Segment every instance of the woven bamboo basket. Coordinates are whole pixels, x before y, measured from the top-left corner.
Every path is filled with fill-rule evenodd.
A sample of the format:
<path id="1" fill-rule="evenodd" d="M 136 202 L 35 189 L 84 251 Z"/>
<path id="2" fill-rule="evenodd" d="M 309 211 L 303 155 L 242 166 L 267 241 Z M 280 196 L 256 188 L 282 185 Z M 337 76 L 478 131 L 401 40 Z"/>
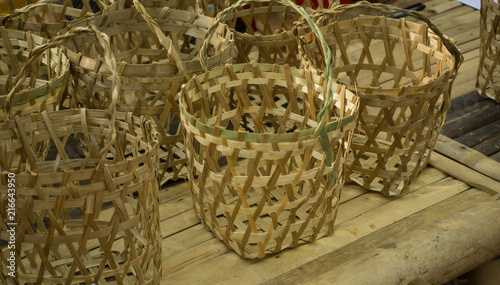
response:
<path id="1" fill-rule="evenodd" d="M 226 15 L 222 22 L 228 24 L 235 36 L 235 45 L 238 51 L 238 55 L 236 59 L 236 63 L 246 63 L 255 60 L 260 63 L 268 63 L 289 64 L 290 66 L 299 67 L 300 63 L 297 50 L 298 43 L 297 39 L 292 32 L 293 22 L 299 18 L 300 14 L 290 7 L 279 3 L 279 1 L 271 1 L 268 3 L 262 3 L 258 2 L 249 4 L 243 7 L 238 8 Z M 309 0 L 301 2 L 310 14 L 313 10 L 309 7 L 316 7 Z M 337 1 L 331 1 L 333 6 L 337 5 Z M 321 6 L 323 8 L 323 1 L 319 1 Z M 219 8 L 221 10 L 227 7 Z"/>
<path id="2" fill-rule="evenodd" d="M 437 138 L 444 123 L 446 112 L 450 104 L 450 93 L 453 81 L 462 61 L 462 57 L 455 43 L 443 34 L 424 16 L 416 12 L 382 4 L 373 4 L 363 1 L 355 4 L 338 6 L 330 10 L 316 13 L 314 17 L 318 22 L 328 44 L 332 50 L 336 50 L 335 64 L 331 75 L 346 83 L 349 89 L 356 92 L 360 97 L 360 115 L 346 167 L 347 178 L 370 190 L 378 191 L 389 196 L 405 193 L 410 183 L 426 165 Z M 395 13 L 403 13 L 425 23 L 411 22 L 404 17 L 400 19 L 394 19 L 381 16 L 363 16 L 336 22 L 337 15 L 357 8 Z M 324 69 L 323 59 L 318 54 L 318 46 L 311 33 L 304 37 L 305 65 L 311 63 Z"/>
<path id="3" fill-rule="evenodd" d="M 185 130 L 185 143 L 190 187 L 195 211 L 204 224 L 221 240 L 243 257 L 256 258 L 323 237 L 332 233 L 341 188 L 344 182 L 343 167 L 356 121 L 358 106 L 358 98 L 343 86 L 333 82 L 331 76 L 322 76 L 286 65 L 260 63 L 254 62 L 243 64 L 228 64 L 194 77 L 180 91 L 181 117 Z M 215 22 L 221 21 L 233 9 L 254 2 L 266 2 L 263 0 L 241 1 L 222 11 Z M 307 16 L 306 11 L 288 0 L 277 0 L 295 9 L 302 15 Z M 326 61 L 332 56 L 325 44 Z M 209 41 L 213 29 L 206 34 Z"/>
<path id="4" fill-rule="evenodd" d="M 103 4 L 107 1 L 99 1 L 96 3 L 103 3 L 99 6 L 91 0 L 80 0 L 80 6 L 74 7 L 72 1 L 68 0 L 61 1 L 53 0 L 40 0 L 35 3 L 27 5 L 21 8 L 13 10 L 11 13 L 1 18 L 2 24 L 7 27 L 23 31 L 30 31 L 47 38 L 52 38 L 60 31 L 68 26 L 72 22 L 84 18 L 99 14 L 104 10 L 108 12 L 118 8 L 119 2 Z"/>
<path id="5" fill-rule="evenodd" d="M 480 95 L 486 98 L 491 98 L 500 104 L 500 31 L 499 27 L 500 19 L 500 5 L 498 1 L 490 0 L 481 0 L 480 19 L 480 58 L 477 78 L 476 87 Z"/>
<path id="6" fill-rule="evenodd" d="M 120 98 L 118 105 L 118 111 L 131 112 L 137 116 L 143 115 L 150 119 L 159 133 L 161 166 L 160 175 L 162 183 L 185 176 L 185 158 L 182 131 L 179 116 L 179 107 L 177 101 L 177 93 L 182 85 L 194 74 L 199 73 L 203 70 L 197 57 L 203 38 L 213 19 L 191 11 L 171 9 L 147 9 L 147 13 L 158 22 L 159 28 L 172 42 L 175 49 L 180 55 L 185 73 L 179 72 L 177 65 L 170 58 L 171 52 L 161 45 L 156 34 L 149 28 L 148 24 L 134 7 L 130 9 L 116 11 L 102 16 L 98 16 L 72 24 L 73 27 L 84 27 L 90 22 L 94 22 L 100 30 L 110 36 L 112 47 L 116 54 L 121 83 Z M 74 84 L 75 94 L 80 106 L 101 109 L 107 104 L 109 82 L 99 72 L 95 72 L 98 54 L 94 54 L 95 39 L 86 34 L 67 42 L 67 55 L 72 64 L 72 74 L 77 80 Z M 209 64 L 212 68 L 231 60 L 235 52 L 232 35 L 226 26 L 219 24 L 215 35 L 211 41 Z"/>
<path id="7" fill-rule="evenodd" d="M 3 247 L 2 251 L 1 284 L 159 284 L 161 273 L 161 235 L 159 225 L 158 143 L 157 134 L 150 122 L 127 113 L 116 112 L 116 102 L 118 98 L 119 82 L 115 59 L 112 55 L 107 37 L 92 28 L 74 28 L 63 36 L 54 38 L 47 46 L 52 45 L 81 33 L 90 33 L 96 37 L 106 52 L 103 64 L 99 66 L 104 76 L 112 77 L 112 97 L 108 110 L 71 109 L 17 117 L 0 124 L 0 161 L 1 165 L 0 194 L 1 207 L 0 240 L 11 240 L 9 230 L 13 228 L 15 233 L 14 248 Z M 73 145 L 77 136 L 84 136 L 88 149 L 79 149 Z M 15 278 L 10 276 L 8 268 L 11 264 L 7 259 L 14 252 L 15 261 Z M 7 206 L 13 192 L 15 212 L 10 214 Z M 12 184 L 6 183 L 11 179 L 15 180 Z"/>
<path id="8" fill-rule="evenodd" d="M 56 109 L 63 100 L 69 74 L 69 61 L 62 51 L 57 48 L 48 50 L 30 63 L 29 73 L 21 73 L 22 68 L 28 62 L 30 53 L 36 48 L 44 44 L 46 39 L 28 32 L 7 29 L 0 25 L 0 122 L 17 115 L 25 115 L 46 110 L 50 111 Z M 14 88 L 14 84 L 18 79 L 22 84 L 18 88 Z M 8 112 L 5 105 L 9 105 Z M 10 92 L 14 89 L 16 93 Z M 9 96 L 9 92 L 13 93 Z"/>

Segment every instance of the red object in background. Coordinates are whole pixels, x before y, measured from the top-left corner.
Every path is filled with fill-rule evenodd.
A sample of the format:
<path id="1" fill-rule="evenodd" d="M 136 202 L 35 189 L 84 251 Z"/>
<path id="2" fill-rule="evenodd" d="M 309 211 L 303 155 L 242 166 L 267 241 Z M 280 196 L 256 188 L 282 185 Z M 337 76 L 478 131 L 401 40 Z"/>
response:
<path id="1" fill-rule="evenodd" d="M 353 0 L 341 0 L 340 3 L 343 4 L 347 4 L 353 2 Z"/>

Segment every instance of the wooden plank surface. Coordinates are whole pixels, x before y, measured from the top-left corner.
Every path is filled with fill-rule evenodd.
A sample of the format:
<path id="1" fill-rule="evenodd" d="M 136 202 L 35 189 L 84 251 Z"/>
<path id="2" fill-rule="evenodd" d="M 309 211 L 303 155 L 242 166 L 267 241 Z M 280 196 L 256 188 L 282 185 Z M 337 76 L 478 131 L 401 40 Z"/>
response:
<path id="1" fill-rule="evenodd" d="M 381 234 L 392 226 L 418 213 L 422 221 L 421 226 L 438 220 L 441 216 L 435 214 L 437 204 L 455 204 L 465 206 L 454 199 L 476 201 L 471 198 L 463 199 L 471 195 L 480 200 L 490 195 L 486 192 L 475 189 L 468 185 L 433 168 L 427 168 L 412 185 L 411 193 L 403 197 L 393 198 L 384 197 L 376 193 L 369 193 L 354 185 L 348 185 L 342 190 L 346 195 L 340 206 L 334 236 L 323 238 L 314 243 L 305 245 L 256 261 L 242 259 L 216 239 L 200 224 L 191 225 L 196 219 L 191 209 L 162 222 L 162 228 L 168 228 L 164 244 L 173 251 L 164 253 L 163 257 L 164 265 L 164 284 L 261 284 L 288 274 L 326 255 L 333 255 L 337 251 L 350 246 L 361 238 L 372 239 L 378 230 Z M 178 220 L 183 220 L 184 230 L 180 230 L 181 224 Z M 382 239 L 372 245 L 382 243 L 386 240 Z M 180 204 L 183 199 L 176 199 Z"/>

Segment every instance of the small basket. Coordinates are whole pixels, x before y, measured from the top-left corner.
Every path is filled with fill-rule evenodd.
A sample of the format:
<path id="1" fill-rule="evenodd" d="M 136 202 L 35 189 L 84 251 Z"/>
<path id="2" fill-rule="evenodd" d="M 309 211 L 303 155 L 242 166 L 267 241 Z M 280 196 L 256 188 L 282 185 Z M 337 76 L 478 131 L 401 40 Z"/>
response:
<path id="1" fill-rule="evenodd" d="M 279 1 L 271 1 L 268 3 L 262 3 L 258 2 L 239 7 L 235 7 L 235 10 L 225 16 L 222 22 L 230 26 L 235 38 L 235 45 L 238 51 L 238 55 L 236 59 L 236 63 L 246 63 L 255 60 L 260 63 L 269 63 L 288 64 L 295 67 L 301 66 L 297 51 L 298 42 L 297 38 L 292 32 L 292 23 L 300 17 L 299 13 L 290 7 L 279 3 Z M 302 1 L 303 6 L 307 8 L 308 13 L 312 12 L 311 5 L 311 1 Z M 323 7 L 323 1 L 318 1 L 322 9 Z M 331 1 L 333 6 L 337 5 L 337 1 Z"/>
<path id="2" fill-rule="evenodd" d="M 11 240 L 9 230 L 14 228 L 15 236 L 14 247 L 2 247 L 1 284 L 158 284 L 161 276 L 161 234 L 159 225 L 158 145 L 156 132 L 149 121 L 124 113 L 116 112 L 119 84 L 114 58 L 109 51 L 109 42 L 105 35 L 99 33 L 93 28 L 76 28 L 48 43 L 51 45 L 80 33 L 93 33 L 104 46 L 106 64 L 102 64 L 101 70 L 113 78 L 112 97 L 108 110 L 77 109 L 49 112 L 26 116 L 17 116 L 13 119 L 0 124 L 0 163 L 2 169 L 0 179 L 0 219 L 0 240 Z M 83 136 L 89 148 L 81 150 L 75 147 L 76 136 Z M 10 263 L 7 259 L 13 252 L 15 257 L 15 279 L 10 276 Z M 7 210 L 10 193 L 14 193 L 15 212 Z"/>
<path id="3" fill-rule="evenodd" d="M 335 56 L 332 76 L 346 83 L 348 88 L 360 96 L 360 116 L 351 147 L 351 152 L 346 167 L 346 176 L 365 188 L 390 196 L 405 193 L 410 183 L 427 164 L 431 152 L 444 123 L 446 112 L 450 104 L 450 95 L 452 84 L 462 60 L 462 56 L 454 42 L 442 34 L 429 20 L 419 13 L 383 4 L 372 4 L 365 1 L 350 5 L 341 5 L 329 10 L 317 12 L 313 16 L 318 22 L 328 44 Z M 397 19 L 387 18 L 383 16 L 360 16 L 352 19 L 337 21 L 337 15 L 357 8 L 384 12 L 401 13 L 422 20 L 422 24 L 409 21 L 405 18 Z M 303 51 L 314 67 L 325 67 L 312 33 L 304 36 Z"/>
<path id="4" fill-rule="evenodd" d="M 111 3 L 104 7 L 100 7 L 95 3 L 104 3 L 100 1 L 94 2 L 91 0 L 80 0 L 81 7 L 74 7 L 72 1 L 66 0 L 62 1 L 52 0 L 41 0 L 33 4 L 29 4 L 21 8 L 13 10 L 10 14 L 1 18 L 2 24 L 7 27 L 23 31 L 30 31 L 46 38 L 51 38 L 57 35 L 57 33 L 68 26 L 71 22 L 98 14 L 104 9 L 108 12 L 117 9 L 119 2 Z"/>
<path id="5" fill-rule="evenodd" d="M 93 21 L 100 30 L 110 36 L 112 48 L 116 54 L 121 85 L 118 111 L 131 112 L 136 116 L 143 115 L 150 119 L 159 133 L 160 147 L 160 177 L 162 184 L 170 180 L 176 180 L 185 174 L 185 158 L 177 95 L 180 88 L 192 75 L 203 71 L 197 56 L 203 38 L 214 19 L 191 11 L 171 9 L 146 9 L 147 14 L 158 22 L 160 30 L 169 38 L 180 55 L 184 72 L 179 72 L 178 65 L 171 60 L 171 51 L 162 46 L 156 34 L 150 28 L 135 7 L 72 23 L 72 27 L 84 27 Z M 67 41 L 67 55 L 72 64 L 72 73 L 74 80 L 74 94 L 78 105 L 90 108 L 103 109 L 107 104 L 109 81 L 96 71 L 99 55 L 94 53 L 95 38 L 85 35 Z M 211 68 L 231 60 L 234 52 L 232 35 L 226 26 L 220 24 L 217 29 L 217 35 L 212 39 L 210 51 L 211 56 L 209 60 Z"/>
<path id="6" fill-rule="evenodd" d="M 499 103 L 500 103 L 500 28 L 500 5 L 498 1 L 490 0 L 481 0 L 480 19 L 480 57 L 476 87 L 480 95 L 483 97 L 492 99 Z"/>
<path id="7" fill-rule="evenodd" d="M 31 62 L 29 69 L 29 73 L 25 74 L 20 73 L 23 67 L 28 61 L 30 57 L 30 53 L 36 48 L 44 44 L 46 39 L 28 32 L 7 29 L 0 25 L 0 53 L 1 57 L 0 64 L 0 122 L 17 115 L 25 115 L 46 110 L 51 111 L 56 109 L 63 99 L 63 93 L 65 92 L 69 75 L 69 61 L 63 52 L 57 48 L 48 50 L 43 54 L 39 54 L 40 58 Z M 14 88 L 13 83 L 17 80 L 23 83 L 19 88 Z M 9 112 L 5 112 L 8 108 Z"/>
<path id="8" fill-rule="evenodd" d="M 332 82 L 331 76 L 320 76 L 308 71 L 275 64 L 253 62 L 244 64 L 228 64 L 194 77 L 184 85 L 180 93 L 181 117 L 185 132 L 185 142 L 189 180 L 195 211 L 204 224 L 221 240 L 243 257 L 256 258 L 307 242 L 311 242 L 323 236 L 332 234 L 341 188 L 344 182 L 343 169 L 358 111 L 358 98 L 343 86 Z M 216 19 L 216 23 L 224 19 L 226 14 L 235 8 L 254 2 L 266 2 L 263 0 L 239 2 L 221 12 Z M 302 15 L 308 16 L 302 8 L 287 0 L 276 1 L 292 7 Z M 213 26 L 207 34 L 207 42 L 213 31 Z M 331 55 L 325 44 L 325 54 Z"/>

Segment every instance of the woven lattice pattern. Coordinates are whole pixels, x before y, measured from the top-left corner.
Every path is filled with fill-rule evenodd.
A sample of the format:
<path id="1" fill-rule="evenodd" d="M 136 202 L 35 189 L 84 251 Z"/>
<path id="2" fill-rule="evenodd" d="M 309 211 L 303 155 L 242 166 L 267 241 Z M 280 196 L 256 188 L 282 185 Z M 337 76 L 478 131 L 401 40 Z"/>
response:
<path id="1" fill-rule="evenodd" d="M 346 172 L 347 177 L 368 189 L 379 191 L 386 195 L 397 195 L 405 192 L 411 182 L 426 165 L 430 154 L 445 119 L 445 115 L 450 103 L 450 94 L 451 86 L 461 60 L 460 54 L 455 45 L 435 28 L 431 31 L 426 24 L 418 24 L 405 18 L 399 19 L 371 16 L 364 16 L 339 22 L 335 21 L 337 14 L 348 9 L 347 5 L 338 7 L 332 12 L 315 14 L 322 27 L 322 31 L 334 55 L 332 75 L 347 84 L 349 89 L 358 93 L 361 99 L 359 121 L 351 148 L 351 153 L 347 163 Z M 320 51 L 311 34 L 305 37 L 308 44 L 304 46 L 305 55 L 316 65 L 324 67 L 323 59 L 319 55 Z M 389 6 L 365 3 L 350 6 L 357 7 L 393 11 Z"/>
<path id="2" fill-rule="evenodd" d="M 62 1 L 50 0 L 40 0 L 35 3 L 27 5 L 18 9 L 11 11 L 11 13 L 1 18 L 2 24 L 10 28 L 25 31 L 30 31 L 47 38 L 51 38 L 74 21 L 100 13 L 103 8 L 108 12 L 118 8 L 118 2 L 110 3 L 104 7 L 100 7 L 94 2 L 90 0 L 80 0 L 79 6 L 74 6 L 72 1 L 66 0 Z M 102 4 L 109 2 L 107 1 L 101 1 Z"/>
<path id="3" fill-rule="evenodd" d="M 166 37 L 170 38 L 182 61 L 183 67 L 186 75 L 179 74 L 177 67 L 169 59 L 169 52 L 159 43 L 158 38 L 138 12 L 133 8 L 90 18 L 100 30 L 110 36 L 112 48 L 119 62 L 117 67 L 121 81 L 120 99 L 118 106 L 119 111 L 131 112 L 136 116 L 144 115 L 152 121 L 159 133 L 161 149 L 160 153 L 161 165 L 160 176 L 163 182 L 172 179 L 177 179 L 185 173 L 185 158 L 182 131 L 179 116 L 179 107 L 177 101 L 177 93 L 190 76 L 203 70 L 198 59 L 198 53 L 205 34 L 213 19 L 188 11 L 169 9 L 148 9 L 147 13 L 157 22 L 159 27 Z M 96 52 L 101 54 L 100 50 L 95 48 L 96 40 L 92 35 L 84 35 L 66 43 L 68 57 L 72 63 L 74 76 L 79 79 L 74 92 L 80 106 L 86 106 L 92 108 L 102 108 L 107 105 L 110 82 L 102 75 L 107 73 L 105 68 L 99 70 Z M 225 26 L 219 25 L 216 34 L 211 42 L 209 65 L 214 66 L 220 65 L 231 59 L 233 51 L 232 35 Z M 88 20 L 73 23 L 74 27 L 87 26 Z"/>
<path id="4" fill-rule="evenodd" d="M 175 9 L 185 10 L 186 9 L 195 10 L 198 1 L 202 1 L 200 0 L 140 0 L 141 4 L 145 7 L 150 8 L 160 8 L 167 7 Z M 130 7 L 134 5 L 132 0 L 125 0 L 126 6 Z"/>
<path id="5" fill-rule="evenodd" d="M 244 6 L 237 8 L 235 11 L 223 16 L 223 22 L 230 26 L 235 35 L 235 44 L 238 50 L 237 63 L 244 63 L 254 60 L 263 63 L 271 63 L 286 64 L 297 67 L 300 65 L 297 50 L 298 41 L 292 32 L 292 23 L 301 16 L 293 8 L 272 1 L 268 3 L 250 3 Z M 302 1 L 302 6 L 308 8 L 318 6 L 311 4 L 315 2 L 308 1 Z M 324 1 L 318 1 L 322 8 Z M 337 4 L 337 1 L 332 1 L 333 6 Z M 313 10 L 308 9 L 309 13 Z"/>
<path id="6" fill-rule="evenodd" d="M 94 282 L 101 284 L 158 284 L 160 276 L 161 250 L 161 239 L 159 227 L 158 186 L 158 156 L 155 132 L 150 123 L 142 119 L 121 113 L 117 113 L 115 124 L 117 131 L 116 141 L 106 152 L 102 152 L 111 138 L 106 111 L 81 109 L 50 112 L 32 116 L 19 117 L 0 125 L 0 153 L 1 171 L 0 199 L 5 202 L 8 193 L 7 180 L 9 172 L 15 173 L 16 187 L 16 244 L 17 276 L 20 283 L 57 284 L 88 284 Z M 9 240 L 6 224 L 9 217 L 5 212 L 6 206 L 1 209 L 0 239 Z M 2 268 L 3 279 L 7 277 L 6 264 Z M 77 141 L 85 141 L 80 147 L 75 146 Z M 4 248 L 4 257 L 11 251 Z"/>
<path id="7" fill-rule="evenodd" d="M 23 71 L 23 67 L 28 63 L 30 53 L 33 49 L 42 45 L 46 40 L 41 37 L 28 32 L 7 29 L 1 25 L 0 30 L 0 108 L 0 121 L 6 120 L 9 116 L 24 115 L 45 110 L 54 110 L 62 99 L 62 94 L 66 87 L 69 73 L 69 62 L 67 58 L 60 49 L 52 49 L 42 54 L 35 60 Z M 21 88 L 14 88 L 17 82 L 16 80 L 20 80 Z M 5 108 L 6 101 L 10 108 L 8 112 Z"/>
<path id="8" fill-rule="evenodd" d="M 486 98 L 490 98 L 500 103 L 500 32 L 498 29 L 500 21 L 500 4 L 492 0 L 481 0 L 480 33 L 480 59 L 478 71 L 478 76 L 476 86 L 480 95 Z"/>
<path id="9" fill-rule="evenodd" d="M 313 136 L 319 111 L 324 105 L 324 78 L 307 72 L 286 66 L 253 63 L 230 65 L 223 68 L 214 69 L 189 81 L 181 92 L 183 114 L 182 118 L 186 134 L 185 144 L 189 170 L 189 181 L 196 213 L 215 235 L 242 256 L 248 258 L 256 258 L 332 234 L 340 191 L 343 184 L 343 167 L 357 112 L 357 96 L 335 84 L 333 107 L 329 109 L 325 126 L 327 138 L 331 145 L 331 153 L 325 153 L 318 137 Z M 333 158 L 333 164 L 327 167 L 326 158 L 330 154 Z"/>

